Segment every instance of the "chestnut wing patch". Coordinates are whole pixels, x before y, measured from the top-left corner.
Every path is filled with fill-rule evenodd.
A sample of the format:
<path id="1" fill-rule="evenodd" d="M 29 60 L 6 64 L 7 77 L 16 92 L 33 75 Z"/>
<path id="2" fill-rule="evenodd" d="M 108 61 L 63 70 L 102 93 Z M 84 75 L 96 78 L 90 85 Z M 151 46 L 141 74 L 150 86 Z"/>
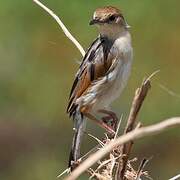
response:
<path id="1" fill-rule="evenodd" d="M 91 85 L 93 81 L 97 80 L 101 77 L 105 76 L 109 69 L 112 63 L 112 59 L 113 59 L 112 55 L 110 55 L 110 51 L 113 44 L 113 42 L 104 37 L 98 37 L 92 44 L 85 55 L 80 66 L 75 78 L 70 94 L 68 108 L 67 106 L 67 111 L 70 115 L 71 116 L 75 110 L 77 106 L 75 102 L 77 98 L 79 98 Z"/>

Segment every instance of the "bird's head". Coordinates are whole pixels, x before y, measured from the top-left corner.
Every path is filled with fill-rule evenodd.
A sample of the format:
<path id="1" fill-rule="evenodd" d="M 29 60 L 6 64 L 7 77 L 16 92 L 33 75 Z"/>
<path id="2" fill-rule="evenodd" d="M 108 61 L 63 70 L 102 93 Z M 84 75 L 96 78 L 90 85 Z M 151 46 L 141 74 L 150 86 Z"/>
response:
<path id="1" fill-rule="evenodd" d="M 96 9 L 96 10 L 93 15 L 93 19 L 91 20 L 89 24 L 92 25 L 96 25 L 99 27 L 100 33 L 108 36 L 109 35 L 115 35 L 118 33 L 124 31 L 122 30 L 126 30 L 130 27 L 127 23 L 121 11 L 115 7 L 110 6 L 106 6 L 106 7 Z"/>

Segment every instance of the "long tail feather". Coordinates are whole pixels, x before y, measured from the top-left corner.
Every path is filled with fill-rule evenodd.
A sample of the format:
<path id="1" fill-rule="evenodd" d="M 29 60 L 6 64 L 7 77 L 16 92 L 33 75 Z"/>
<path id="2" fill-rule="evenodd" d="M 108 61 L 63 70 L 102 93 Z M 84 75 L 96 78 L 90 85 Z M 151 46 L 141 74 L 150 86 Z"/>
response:
<path id="1" fill-rule="evenodd" d="M 82 140 L 86 125 L 86 119 L 84 119 L 83 115 L 80 113 L 76 112 L 73 118 L 74 123 L 74 127 L 75 129 L 73 138 L 72 145 L 69 158 L 69 166 L 71 169 L 71 171 L 76 167 L 75 164 L 80 157 L 80 148 Z"/>

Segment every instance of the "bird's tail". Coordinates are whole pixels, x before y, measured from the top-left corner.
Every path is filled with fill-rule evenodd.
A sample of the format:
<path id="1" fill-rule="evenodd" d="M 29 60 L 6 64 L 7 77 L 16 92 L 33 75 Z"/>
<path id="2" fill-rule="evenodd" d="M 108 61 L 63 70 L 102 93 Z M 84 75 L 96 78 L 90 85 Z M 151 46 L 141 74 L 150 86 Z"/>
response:
<path id="1" fill-rule="evenodd" d="M 71 170 L 71 171 L 76 167 L 76 163 L 79 158 L 80 158 L 80 148 L 83 136 L 86 126 L 86 120 L 81 113 L 76 111 L 75 115 L 73 116 L 74 126 L 74 134 L 73 138 L 72 145 L 69 158 L 69 166 Z"/>

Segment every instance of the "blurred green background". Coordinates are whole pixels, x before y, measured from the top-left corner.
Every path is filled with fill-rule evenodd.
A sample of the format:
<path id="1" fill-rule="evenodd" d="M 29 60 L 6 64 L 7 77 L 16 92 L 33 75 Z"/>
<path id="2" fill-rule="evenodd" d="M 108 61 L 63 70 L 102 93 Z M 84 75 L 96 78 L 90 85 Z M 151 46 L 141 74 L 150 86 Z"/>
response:
<path id="1" fill-rule="evenodd" d="M 71 42 L 64 35 L 54 20 L 30 0 L 8 0 L 0 2 L 0 117 L 0 180 L 52 180 L 67 167 L 67 163 L 72 136 L 72 124 L 65 112 L 69 93 L 75 73 L 78 67 L 77 61 L 81 60 L 81 55 Z M 44 3 L 61 17 L 61 18 L 73 34 L 86 49 L 92 41 L 97 35 L 97 31 L 95 27 L 90 27 L 88 24 L 94 10 L 98 7 L 106 5 L 113 5 L 121 8 L 125 14 L 126 19 L 131 26 L 131 31 L 133 39 L 134 55 L 134 62 L 131 77 L 127 86 L 121 97 L 113 105 L 113 109 L 117 112 L 119 116 L 123 113 L 125 119 L 128 114 L 135 89 L 139 86 L 145 76 L 149 75 L 156 70 L 161 69 L 160 73 L 154 77 L 152 84 L 152 88 L 139 115 L 139 120 L 145 125 L 151 124 L 162 120 L 169 117 L 180 115 L 180 96 L 172 96 L 162 88 L 162 85 L 180 95 L 180 1 L 176 0 L 155 0 L 157 1 L 143 0 L 136 1 L 128 0 L 97 0 L 87 1 L 79 0 L 75 1 L 59 0 L 45 0 Z M 179 129 L 175 128 L 165 132 L 163 134 L 146 138 L 137 141 L 134 147 L 132 157 L 139 157 L 138 164 L 143 157 L 153 158 L 146 167 L 153 179 L 163 180 L 167 179 L 180 173 L 180 136 Z M 99 137 L 103 135 L 103 131 L 90 123 L 87 131 Z M 95 145 L 95 141 L 87 136 L 82 148 L 86 151 Z M 86 175 L 81 179 L 87 179 Z"/>

